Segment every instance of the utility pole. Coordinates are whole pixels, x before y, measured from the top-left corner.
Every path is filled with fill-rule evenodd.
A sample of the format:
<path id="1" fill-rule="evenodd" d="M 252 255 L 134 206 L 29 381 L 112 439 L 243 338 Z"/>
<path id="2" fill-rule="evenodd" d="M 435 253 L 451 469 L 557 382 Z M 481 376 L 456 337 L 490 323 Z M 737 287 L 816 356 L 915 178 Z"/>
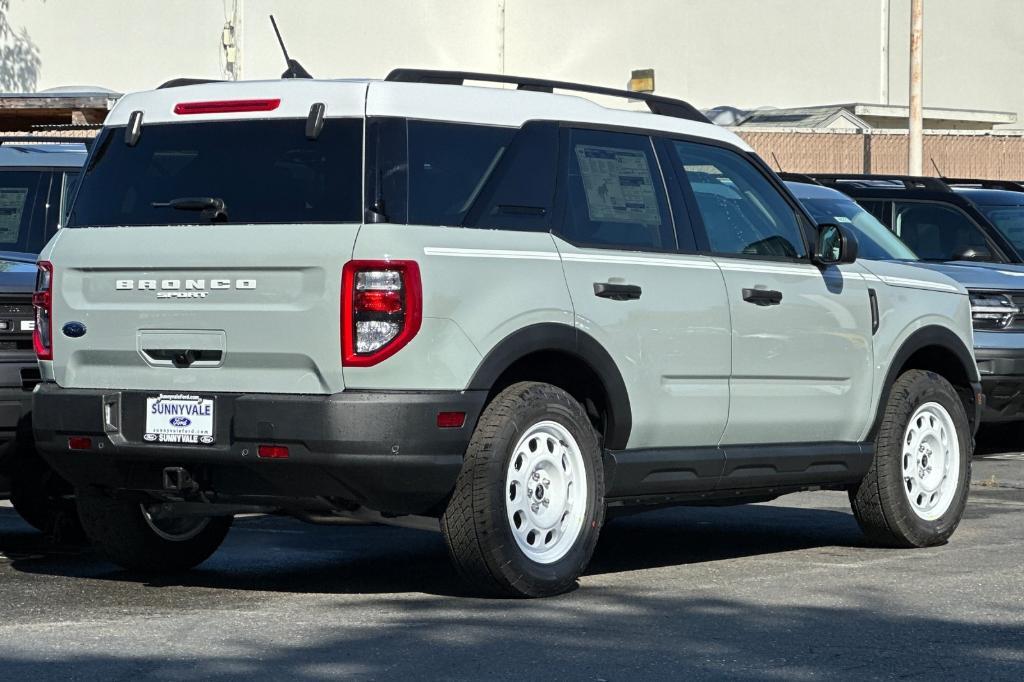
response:
<path id="1" fill-rule="evenodd" d="M 923 0 L 911 0 L 910 67 L 909 90 L 909 138 L 908 169 L 909 175 L 923 175 L 923 105 L 922 101 L 923 83 Z"/>

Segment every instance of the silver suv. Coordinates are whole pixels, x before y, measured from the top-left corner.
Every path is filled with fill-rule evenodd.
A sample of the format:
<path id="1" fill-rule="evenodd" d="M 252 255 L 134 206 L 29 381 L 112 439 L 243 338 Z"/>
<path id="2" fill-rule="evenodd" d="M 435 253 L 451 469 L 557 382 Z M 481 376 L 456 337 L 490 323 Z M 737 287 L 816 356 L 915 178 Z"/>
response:
<path id="1" fill-rule="evenodd" d="M 83 527 L 110 559 L 131 569 L 162 571 L 194 567 L 217 549 L 237 512 L 283 513 L 311 521 L 358 518 L 441 529 L 460 572 L 480 591 L 525 596 L 551 595 L 570 588 L 586 567 L 607 514 L 652 505 L 750 503 L 809 488 L 848 490 L 857 519 L 873 542 L 904 547 L 940 544 L 952 534 L 963 513 L 980 395 L 964 288 L 940 274 L 892 263 L 858 264 L 856 241 L 842 224 L 815 225 L 780 181 L 742 141 L 681 101 L 572 84 L 480 74 L 399 70 L 382 80 L 198 83 L 125 96 L 111 113 L 89 159 L 69 220 L 39 262 L 37 339 L 44 382 L 35 390 L 35 437 L 53 464 L 76 485 Z M 613 110 L 555 89 L 640 99 L 651 112 Z M 519 88 L 466 87 L 464 81 L 508 81 Z"/>

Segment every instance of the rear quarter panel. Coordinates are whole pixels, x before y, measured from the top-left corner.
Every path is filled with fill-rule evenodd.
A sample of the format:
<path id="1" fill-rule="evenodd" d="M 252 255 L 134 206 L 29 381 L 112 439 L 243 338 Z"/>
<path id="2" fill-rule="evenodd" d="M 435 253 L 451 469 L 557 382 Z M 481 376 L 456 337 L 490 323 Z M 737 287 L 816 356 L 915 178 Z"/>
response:
<path id="1" fill-rule="evenodd" d="M 573 310 L 558 254 L 550 234 L 416 225 L 372 224 L 363 226 L 356 241 L 353 259 L 409 259 L 419 263 L 423 294 L 423 323 L 420 331 L 407 347 L 375 366 L 363 368 L 345 367 L 346 387 L 367 389 L 464 390 L 486 354 L 511 333 L 537 323 L 558 323 L 573 328 Z"/>

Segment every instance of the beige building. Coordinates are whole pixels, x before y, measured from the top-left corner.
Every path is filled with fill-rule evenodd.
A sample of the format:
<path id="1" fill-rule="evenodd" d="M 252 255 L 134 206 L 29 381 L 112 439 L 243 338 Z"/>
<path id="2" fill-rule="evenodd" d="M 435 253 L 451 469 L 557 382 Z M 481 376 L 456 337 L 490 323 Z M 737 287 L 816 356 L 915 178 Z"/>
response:
<path id="1" fill-rule="evenodd" d="M 279 76 L 284 64 L 267 16 L 275 13 L 291 53 L 318 77 L 382 76 L 397 65 L 502 72 L 624 87 L 633 69 L 655 68 L 657 92 L 687 99 L 699 107 L 803 107 L 857 103 L 861 119 L 907 103 L 909 0 L 371 0 L 0 0 L 0 91 L 36 91 L 58 86 L 101 86 L 121 92 L 149 88 L 173 77 L 262 78 Z M 925 0 L 925 106 L 947 110 L 968 110 L 968 120 L 994 112 L 980 127 L 1024 127 L 1024 0 Z"/>

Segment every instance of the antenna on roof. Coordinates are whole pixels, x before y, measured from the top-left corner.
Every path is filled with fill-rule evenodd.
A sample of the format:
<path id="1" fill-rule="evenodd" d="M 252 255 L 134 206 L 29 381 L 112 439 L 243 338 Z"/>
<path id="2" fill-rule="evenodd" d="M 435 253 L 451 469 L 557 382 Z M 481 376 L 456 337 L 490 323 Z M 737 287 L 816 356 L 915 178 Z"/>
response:
<path id="1" fill-rule="evenodd" d="M 273 15 L 269 15 L 272 26 L 285 58 L 287 67 L 286 71 L 282 73 L 281 78 L 302 78 L 311 79 L 312 75 L 302 67 L 298 61 L 290 58 Z"/>
<path id="2" fill-rule="evenodd" d="M 782 173 L 784 170 L 779 160 L 774 152 L 775 151 L 770 151 L 771 155 L 778 169 L 778 172 Z"/>
<path id="3" fill-rule="evenodd" d="M 930 160 L 939 178 L 945 178 L 944 174 L 942 172 L 937 165 L 933 157 L 930 157 Z"/>

